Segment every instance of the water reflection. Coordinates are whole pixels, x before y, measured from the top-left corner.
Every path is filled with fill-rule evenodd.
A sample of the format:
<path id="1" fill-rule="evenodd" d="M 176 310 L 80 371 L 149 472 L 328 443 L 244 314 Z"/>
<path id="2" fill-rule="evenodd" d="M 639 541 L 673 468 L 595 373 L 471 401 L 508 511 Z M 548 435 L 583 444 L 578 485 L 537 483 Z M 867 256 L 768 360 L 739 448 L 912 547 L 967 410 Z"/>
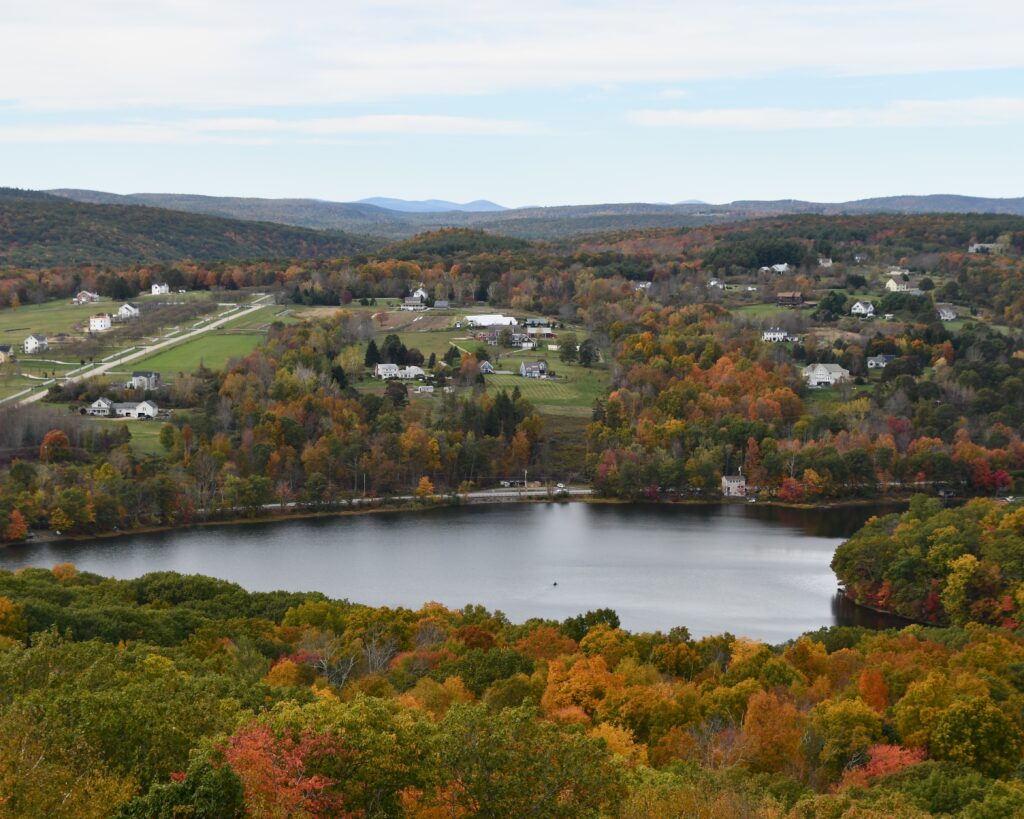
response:
<path id="1" fill-rule="evenodd" d="M 160 570 L 207 574 L 232 580 L 251 590 L 313 590 L 370 604 L 417 607 L 430 599 L 455 607 L 477 602 L 519 621 L 532 617 L 559 619 L 602 606 L 615 608 L 627 629 L 650 630 L 686 625 L 696 636 L 726 632 L 779 642 L 833 623 L 880 627 L 892 624 L 836 598 L 836 579 L 829 566 L 835 547 L 879 508 L 779 509 L 754 504 L 685 506 L 556 504 L 484 506 L 178 530 L 82 543 L 41 544 L 0 550 L 0 569 L 69 561 L 90 572 L 129 578 Z"/>

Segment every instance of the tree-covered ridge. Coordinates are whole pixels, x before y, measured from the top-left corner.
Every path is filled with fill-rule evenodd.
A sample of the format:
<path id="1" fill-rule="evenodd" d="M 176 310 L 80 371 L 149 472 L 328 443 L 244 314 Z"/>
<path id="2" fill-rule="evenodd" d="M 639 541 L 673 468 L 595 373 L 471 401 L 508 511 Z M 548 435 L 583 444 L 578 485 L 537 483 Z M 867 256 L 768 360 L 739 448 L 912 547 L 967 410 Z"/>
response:
<path id="1" fill-rule="evenodd" d="M 212 578 L 158 572 L 132 581 L 106 579 L 64 566 L 0 573 L 0 815 L 97 817 L 392 816 L 786 817 L 895 816 L 1015 816 L 1024 810 L 1024 788 L 1014 776 L 1024 745 L 1024 642 L 1006 631 L 978 626 L 882 633 L 847 628 L 823 630 L 777 648 L 729 635 L 692 639 L 684 627 L 650 634 L 624 631 L 613 611 L 600 610 L 559 622 L 534 619 L 519 625 L 481 607 L 373 608 L 312 593 L 254 593 Z"/>
<path id="2" fill-rule="evenodd" d="M 81 203 L 50 196 L 34 196 L 20 194 L 0 197 L 0 265 L 40 268 L 60 265 L 125 264 L 186 259 L 220 259 L 322 257 L 345 255 L 362 249 L 367 244 L 340 233 L 331 234 L 276 224 L 249 222 L 134 205 L 98 205 Z"/>
<path id="3" fill-rule="evenodd" d="M 1002 503 L 987 499 L 976 499 L 959 508 L 944 508 L 938 500 L 918 496 L 905 514 L 875 518 L 837 549 L 832 566 L 854 600 L 911 618 L 943 624 L 985 623 L 1016 630 L 1024 623 L 1024 508 L 1015 503 Z"/>

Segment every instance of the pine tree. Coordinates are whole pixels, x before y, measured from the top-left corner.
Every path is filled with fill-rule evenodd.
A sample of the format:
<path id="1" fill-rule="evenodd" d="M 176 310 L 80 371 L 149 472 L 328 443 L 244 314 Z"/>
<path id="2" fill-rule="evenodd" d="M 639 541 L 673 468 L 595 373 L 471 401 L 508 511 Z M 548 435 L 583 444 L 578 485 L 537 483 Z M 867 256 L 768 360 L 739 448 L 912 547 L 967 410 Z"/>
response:
<path id="1" fill-rule="evenodd" d="M 364 361 L 364 366 L 368 368 L 375 368 L 377 364 L 381 363 L 381 359 L 380 352 L 376 344 L 375 340 L 371 339 L 368 345 Z"/>

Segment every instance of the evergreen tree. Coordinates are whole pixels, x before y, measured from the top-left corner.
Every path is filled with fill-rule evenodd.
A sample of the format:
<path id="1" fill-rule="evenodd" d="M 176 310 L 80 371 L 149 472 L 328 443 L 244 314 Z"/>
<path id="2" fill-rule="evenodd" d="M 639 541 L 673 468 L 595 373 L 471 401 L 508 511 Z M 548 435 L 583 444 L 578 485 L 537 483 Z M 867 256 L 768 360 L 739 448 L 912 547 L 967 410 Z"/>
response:
<path id="1" fill-rule="evenodd" d="M 381 363 L 381 355 L 376 343 L 375 340 L 371 339 L 368 345 L 364 361 L 364 366 L 368 368 L 374 368 L 377 364 Z"/>

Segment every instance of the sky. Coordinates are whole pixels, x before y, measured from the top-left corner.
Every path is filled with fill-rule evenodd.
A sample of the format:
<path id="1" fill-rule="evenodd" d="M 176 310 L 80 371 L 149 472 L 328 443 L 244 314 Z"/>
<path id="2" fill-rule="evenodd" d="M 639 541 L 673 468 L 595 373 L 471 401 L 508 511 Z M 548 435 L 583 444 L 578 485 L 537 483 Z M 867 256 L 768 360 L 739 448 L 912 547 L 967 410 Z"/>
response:
<path id="1" fill-rule="evenodd" d="M 834 202 L 880 195 L 947 193 L 1000 197 L 1024 196 L 1024 4 L 1013 0 L 528 0 L 381 0 L 372 3 L 343 0 L 11 0 L 0 4 L 0 185 L 41 189 L 71 187 L 113 191 L 354 200 L 372 196 L 496 201 L 507 206 L 791 198 Z"/>

